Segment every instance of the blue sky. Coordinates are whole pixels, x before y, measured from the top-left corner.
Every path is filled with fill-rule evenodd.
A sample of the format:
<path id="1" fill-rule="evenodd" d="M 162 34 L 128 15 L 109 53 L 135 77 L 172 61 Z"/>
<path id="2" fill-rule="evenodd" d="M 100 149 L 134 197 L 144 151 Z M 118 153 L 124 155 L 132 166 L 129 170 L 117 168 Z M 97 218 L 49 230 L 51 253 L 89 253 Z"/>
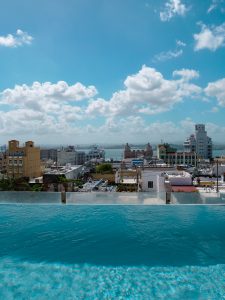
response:
<path id="1" fill-rule="evenodd" d="M 157 143 L 162 139 L 168 142 L 180 142 L 193 132 L 195 123 L 205 123 L 209 134 L 216 143 L 225 143 L 225 5 L 225 0 L 194 1 L 182 0 L 165 0 L 161 1 L 145 0 L 101 0 L 31 1 L 25 0 L 17 1 L 9 0 L 0 4 L 0 111 L 0 143 L 4 144 L 9 139 L 15 138 L 21 140 L 32 139 L 39 143 L 65 144 L 96 143 L 147 142 Z"/>

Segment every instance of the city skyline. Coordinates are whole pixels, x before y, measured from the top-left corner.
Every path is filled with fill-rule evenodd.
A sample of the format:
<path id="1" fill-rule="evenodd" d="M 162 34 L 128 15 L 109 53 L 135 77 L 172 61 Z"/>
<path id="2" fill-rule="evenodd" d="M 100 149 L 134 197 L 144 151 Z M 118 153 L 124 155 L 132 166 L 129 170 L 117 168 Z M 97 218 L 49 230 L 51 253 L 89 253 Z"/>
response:
<path id="1" fill-rule="evenodd" d="M 225 143 L 225 123 L 224 119 L 225 105 L 225 78 L 223 61 L 225 61 L 225 4 L 224 0 L 194 1 L 173 0 L 157 1 L 112 1 L 76 1 L 68 0 L 66 4 L 58 0 L 34 3 L 27 0 L 23 0 L 17 5 L 12 0 L 1 5 L 0 32 L 0 67 L 2 75 L 0 85 L 0 130 L 1 136 L 0 145 L 11 139 L 34 140 L 38 144 L 70 144 L 72 140 L 74 144 L 108 143 L 144 143 L 148 141 L 154 144 L 159 143 L 161 139 L 173 143 L 182 143 L 193 131 L 194 125 L 198 123 L 206 124 L 208 135 L 212 137 L 214 143 Z"/>

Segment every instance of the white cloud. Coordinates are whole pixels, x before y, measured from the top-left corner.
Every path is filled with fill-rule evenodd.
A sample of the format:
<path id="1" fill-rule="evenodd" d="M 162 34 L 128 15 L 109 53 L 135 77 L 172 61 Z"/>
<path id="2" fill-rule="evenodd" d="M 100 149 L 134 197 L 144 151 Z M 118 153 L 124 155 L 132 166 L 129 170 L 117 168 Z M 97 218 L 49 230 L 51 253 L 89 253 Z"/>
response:
<path id="1" fill-rule="evenodd" d="M 154 61 L 166 61 L 171 59 L 176 58 L 182 55 L 183 54 L 183 50 L 181 49 L 176 49 L 174 50 L 170 50 L 166 52 L 162 52 L 154 56 Z"/>
<path id="2" fill-rule="evenodd" d="M 199 76 L 199 72 L 195 70 L 191 69 L 182 69 L 180 70 L 176 70 L 173 72 L 173 76 L 179 76 L 184 80 L 188 81 L 192 79 L 200 77 Z"/>
<path id="3" fill-rule="evenodd" d="M 219 48 L 225 46 L 225 23 L 222 24 L 218 26 L 214 26 L 208 27 L 206 25 L 202 24 L 201 25 L 201 29 L 200 33 L 196 34 L 194 34 L 195 46 L 195 51 L 198 51 L 204 49 L 208 49 L 211 51 L 215 51 Z"/>
<path id="4" fill-rule="evenodd" d="M 11 89 L 3 90 L 0 94 L 0 105 L 9 111 L 0 110 L 0 133 L 2 137 L 11 138 L 26 138 L 45 143 L 70 143 L 72 138 L 76 136 L 75 143 L 114 142 L 124 142 L 124 137 L 129 141 L 143 142 L 151 137 L 151 142 L 158 142 L 161 138 L 167 141 L 181 141 L 194 130 L 193 121 L 187 118 L 179 123 L 158 121 L 153 123 L 144 120 L 143 116 L 161 113 L 172 109 L 177 104 L 187 99 L 191 101 L 194 97 L 204 96 L 203 91 L 207 97 L 217 97 L 219 105 L 225 106 L 225 78 L 209 84 L 204 90 L 190 81 L 199 78 L 199 73 L 195 70 L 188 69 L 174 70 L 172 79 L 166 79 L 160 72 L 153 68 L 143 66 L 138 72 L 127 77 L 124 81 L 124 88 L 115 92 L 109 100 L 94 98 L 98 90 L 93 86 L 85 86 L 80 83 L 69 85 L 65 82 L 61 81 L 54 84 L 47 82 L 43 83 L 35 82 L 31 85 L 18 85 Z M 211 132 L 215 132 L 218 128 L 214 123 L 209 126 Z M 221 136 L 225 129 L 219 131 Z M 217 108 L 212 109 L 216 112 Z"/>
<path id="5" fill-rule="evenodd" d="M 7 112 L 1 112 L 0 117 L 0 133 L 3 135 L 15 134 L 22 135 L 28 133 L 32 134 L 34 132 L 40 132 L 41 127 L 43 130 L 45 127 L 45 133 L 49 132 L 51 127 L 53 130 L 53 118 L 41 112 L 36 111 L 29 109 L 19 109 L 13 110 L 13 109 Z"/>
<path id="6" fill-rule="evenodd" d="M 223 12 L 224 12 L 224 8 L 220 6 L 224 3 L 224 0 L 212 0 L 212 1 L 207 11 L 208 14 L 217 9 L 218 8 L 220 8 L 220 11 Z"/>
<path id="7" fill-rule="evenodd" d="M 212 2 L 209 7 L 207 11 L 207 13 L 210 13 L 217 8 L 218 4 L 217 5 L 217 1 L 212 1 Z"/>
<path id="8" fill-rule="evenodd" d="M 173 75 L 178 75 L 182 78 L 175 80 L 166 80 L 161 73 L 152 68 L 145 66 L 143 66 L 141 70 L 136 74 L 127 77 L 124 83 L 125 89 L 114 93 L 111 99 L 107 101 L 103 99 L 99 99 L 91 101 L 86 111 L 87 114 L 99 114 L 106 115 L 109 117 L 120 115 L 131 115 L 136 113 L 155 114 L 169 110 L 177 103 L 181 102 L 186 97 L 194 97 L 201 94 L 201 88 L 189 82 L 192 78 L 196 78 L 198 74 L 195 70 L 185 70 L 175 71 Z"/>
<path id="9" fill-rule="evenodd" d="M 83 100 L 88 99 L 96 95 L 97 91 L 94 86 L 88 86 L 86 87 L 80 83 L 69 85 L 65 81 L 60 81 L 55 84 L 48 82 L 43 83 L 35 82 L 30 86 L 26 85 L 17 85 L 12 89 L 5 89 L 0 94 L 0 104 L 8 105 L 9 111 L 5 112 L 1 111 L 0 124 L 0 133 L 4 135 L 11 134 L 11 133 L 23 135 L 29 132 L 30 134 L 53 135 L 54 137 L 60 133 L 68 134 L 72 129 L 73 135 L 76 130 L 75 123 L 84 118 L 82 106 L 74 105 Z"/>
<path id="10" fill-rule="evenodd" d="M 9 34 L 6 36 L 0 36 L 0 46 L 9 47 L 16 47 L 24 45 L 28 44 L 27 45 L 31 44 L 33 37 L 26 32 L 22 31 L 23 30 L 18 29 L 15 35 Z"/>
<path id="11" fill-rule="evenodd" d="M 150 123 L 145 122 L 140 116 L 131 116 L 127 117 L 118 117 L 111 119 L 112 118 L 107 119 L 104 125 L 98 127 L 94 126 L 86 128 L 87 134 L 90 132 L 88 136 L 93 143 L 93 137 L 103 143 L 110 143 L 111 141 L 115 141 L 119 143 L 131 142 L 136 143 L 141 143 L 150 141 L 152 143 L 158 143 L 162 140 L 165 142 L 181 143 L 185 140 L 187 136 L 194 132 L 194 126 L 196 122 L 189 118 L 184 119 L 177 123 L 170 121 L 158 121 Z M 209 136 L 213 137 L 213 142 L 218 141 L 217 142 L 221 140 L 221 135 L 225 134 L 225 126 L 219 126 L 213 123 L 206 123 L 206 129 L 208 132 Z"/>
<path id="12" fill-rule="evenodd" d="M 176 48 L 173 50 L 165 51 L 161 52 L 158 54 L 154 56 L 153 62 L 161 61 L 160 62 L 166 61 L 171 59 L 176 58 L 182 55 L 183 53 L 183 49 L 180 49 L 186 46 L 187 45 L 183 42 L 179 40 L 176 40 Z"/>
<path id="13" fill-rule="evenodd" d="M 205 88 L 205 92 L 207 96 L 214 97 L 217 99 L 218 103 L 218 105 L 225 107 L 225 78 L 218 80 L 217 81 L 208 83 L 207 87 Z"/>
<path id="14" fill-rule="evenodd" d="M 99 114 L 104 115 L 107 113 L 108 107 L 108 102 L 104 99 L 100 98 L 96 100 L 91 100 L 87 108 L 86 109 L 86 113 L 91 116 L 92 115 L 96 114 L 95 113 Z"/>
<path id="15" fill-rule="evenodd" d="M 93 97 L 97 94 L 97 89 L 93 86 L 85 86 L 80 83 L 77 83 L 73 85 L 69 85 L 64 81 L 59 81 L 54 84 L 50 82 L 41 83 L 39 82 L 35 82 L 30 86 L 25 84 L 21 85 L 17 85 L 12 89 L 6 89 L 0 93 L 0 102 L 7 104 L 12 104 L 21 107 L 29 108 L 37 110 L 46 111 L 58 111 L 63 101 L 70 102 L 79 101 Z"/>
<path id="16" fill-rule="evenodd" d="M 177 46 L 181 47 L 185 47 L 186 46 L 186 42 L 185 44 L 184 42 L 180 40 L 176 40 L 176 42 Z"/>
<path id="17" fill-rule="evenodd" d="M 215 107 L 212 107 L 211 111 L 212 113 L 216 113 L 219 112 L 219 108 L 217 106 L 213 106 Z"/>
<path id="18" fill-rule="evenodd" d="M 185 4 L 182 3 L 181 0 L 169 0 L 169 1 L 165 3 L 165 7 L 164 7 L 163 11 L 160 12 L 160 18 L 162 22 L 168 21 L 172 18 L 177 15 L 182 16 L 183 16 L 187 13 L 188 9 Z"/>

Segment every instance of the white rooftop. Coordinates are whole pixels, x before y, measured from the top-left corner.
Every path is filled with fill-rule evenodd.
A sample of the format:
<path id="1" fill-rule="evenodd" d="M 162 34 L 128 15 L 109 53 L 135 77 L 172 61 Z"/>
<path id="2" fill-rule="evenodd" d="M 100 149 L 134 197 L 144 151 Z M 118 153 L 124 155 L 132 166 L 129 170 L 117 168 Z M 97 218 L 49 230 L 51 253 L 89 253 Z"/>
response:
<path id="1" fill-rule="evenodd" d="M 45 170 L 45 174 L 65 174 L 73 171 L 78 169 L 82 167 L 82 165 L 72 165 L 68 166 L 60 166 L 56 167 L 53 169 L 47 169 Z"/>
<path id="2" fill-rule="evenodd" d="M 136 184 L 137 183 L 137 179 L 135 178 L 124 178 L 122 181 L 123 184 Z"/>

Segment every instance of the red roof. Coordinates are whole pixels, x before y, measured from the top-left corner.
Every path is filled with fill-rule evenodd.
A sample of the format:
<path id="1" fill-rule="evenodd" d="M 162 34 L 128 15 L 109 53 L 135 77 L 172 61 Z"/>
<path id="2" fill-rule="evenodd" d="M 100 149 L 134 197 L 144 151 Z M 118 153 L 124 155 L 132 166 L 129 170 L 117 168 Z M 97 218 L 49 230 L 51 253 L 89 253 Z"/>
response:
<path id="1" fill-rule="evenodd" d="M 172 186 L 171 189 L 172 187 L 172 192 L 196 192 L 197 190 L 195 186 Z"/>

